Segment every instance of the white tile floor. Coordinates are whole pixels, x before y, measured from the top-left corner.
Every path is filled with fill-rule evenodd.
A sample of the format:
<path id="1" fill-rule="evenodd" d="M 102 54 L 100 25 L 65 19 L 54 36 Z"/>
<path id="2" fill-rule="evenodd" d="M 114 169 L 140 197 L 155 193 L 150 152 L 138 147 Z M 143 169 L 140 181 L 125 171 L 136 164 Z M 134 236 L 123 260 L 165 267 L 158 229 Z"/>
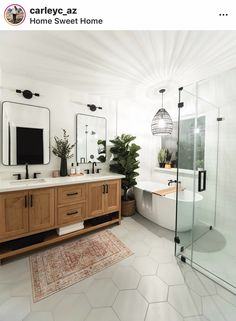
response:
<path id="1" fill-rule="evenodd" d="M 15 259 L 5 264 L 0 267 L 0 321 L 130 321 L 236 321 L 236 296 L 227 291 L 191 268 L 186 264 L 177 262 L 174 256 L 174 245 L 170 239 L 170 233 L 160 230 L 160 234 L 156 235 L 142 224 L 138 222 L 137 218 L 125 218 L 120 226 L 111 227 L 111 231 L 132 249 L 134 255 L 95 275 L 37 303 L 32 302 L 30 275 L 28 257 Z"/>

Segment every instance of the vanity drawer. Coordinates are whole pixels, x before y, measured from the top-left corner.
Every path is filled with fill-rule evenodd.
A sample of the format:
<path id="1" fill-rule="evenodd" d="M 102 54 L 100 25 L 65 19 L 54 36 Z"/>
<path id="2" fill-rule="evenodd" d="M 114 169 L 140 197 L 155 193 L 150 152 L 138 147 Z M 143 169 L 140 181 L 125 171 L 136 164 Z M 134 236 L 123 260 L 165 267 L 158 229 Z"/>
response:
<path id="1" fill-rule="evenodd" d="M 58 205 L 63 205 L 68 204 L 85 201 L 86 199 L 86 191 L 87 185 L 85 184 L 78 184 L 76 185 L 60 187 L 57 189 L 58 193 Z"/>
<path id="2" fill-rule="evenodd" d="M 83 221 L 86 217 L 86 203 L 80 203 L 78 204 L 77 204 L 65 206 L 58 208 L 58 223 L 59 225 L 69 223 L 78 222 Z"/>

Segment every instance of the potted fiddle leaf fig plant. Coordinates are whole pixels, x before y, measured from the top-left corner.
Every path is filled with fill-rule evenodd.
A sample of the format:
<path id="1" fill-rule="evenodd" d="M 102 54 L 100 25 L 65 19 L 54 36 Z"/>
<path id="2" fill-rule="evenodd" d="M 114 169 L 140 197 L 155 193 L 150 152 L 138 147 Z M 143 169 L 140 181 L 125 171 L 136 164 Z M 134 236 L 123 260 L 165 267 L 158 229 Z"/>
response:
<path id="1" fill-rule="evenodd" d="M 138 151 L 142 148 L 133 142 L 137 138 L 134 136 L 126 134 L 123 134 L 110 141 L 113 145 L 110 149 L 110 151 L 113 155 L 113 159 L 109 166 L 111 171 L 126 176 L 122 180 L 121 186 L 123 190 L 122 203 L 122 207 L 121 212 L 123 216 L 132 216 L 135 212 L 135 199 L 129 198 L 129 191 L 137 184 L 136 177 L 140 174 L 136 171 L 139 167 L 139 162 L 137 159 L 139 155 Z"/>
<path id="2" fill-rule="evenodd" d="M 62 129 L 63 133 L 63 138 L 58 138 L 56 135 L 54 138 L 55 144 L 52 149 L 53 154 L 60 158 L 61 159 L 60 170 L 60 176 L 66 176 L 68 175 L 67 166 L 67 159 L 71 158 L 74 156 L 71 152 L 75 145 L 75 142 L 74 144 L 70 144 L 69 141 L 69 135 L 67 135 L 67 133 L 65 129 Z"/>

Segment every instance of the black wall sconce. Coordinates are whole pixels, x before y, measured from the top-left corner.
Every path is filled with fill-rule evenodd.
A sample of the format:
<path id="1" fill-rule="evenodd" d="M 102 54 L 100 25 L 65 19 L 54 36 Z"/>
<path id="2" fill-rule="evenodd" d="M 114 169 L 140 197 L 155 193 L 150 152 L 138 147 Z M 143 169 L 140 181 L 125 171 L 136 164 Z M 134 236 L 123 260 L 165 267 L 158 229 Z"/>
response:
<path id="1" fill-rule="evenodd" d="M 17 89 L 16 88 L 16 93 L 22 93 L 23 97 L 27 99 L 30 99 L 34 96 L 38 97 L 41 95 L 38 93 L 33 93 L 29 90 L 22 90 L 24 91 Z"/>
<path id="2" fill-rule="evenodd" d="M 102 109 L 102 107 L 97 107 L 96 105 L 92 104 L 87 104 L 87 107 L 91 110 L 89 111 L 93 111 L 93 112 L 97 110 L 98 109 Z"/>

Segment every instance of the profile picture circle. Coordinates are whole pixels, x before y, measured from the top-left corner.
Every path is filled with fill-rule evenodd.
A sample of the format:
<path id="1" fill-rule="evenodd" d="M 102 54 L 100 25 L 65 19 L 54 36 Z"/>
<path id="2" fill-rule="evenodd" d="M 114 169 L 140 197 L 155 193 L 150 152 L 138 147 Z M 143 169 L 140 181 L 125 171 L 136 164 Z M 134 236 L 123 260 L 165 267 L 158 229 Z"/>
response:
<path id="1" fill-rule="evenodd" d="M 26 15 L 26 13 L 24 9 L 21 5 L 17 4 L 10 4 L 5 10 L 4 15 L 6 22 L 10 24 L 11 25 L 16 26 L 21 24 L 24 22 Z"/>

